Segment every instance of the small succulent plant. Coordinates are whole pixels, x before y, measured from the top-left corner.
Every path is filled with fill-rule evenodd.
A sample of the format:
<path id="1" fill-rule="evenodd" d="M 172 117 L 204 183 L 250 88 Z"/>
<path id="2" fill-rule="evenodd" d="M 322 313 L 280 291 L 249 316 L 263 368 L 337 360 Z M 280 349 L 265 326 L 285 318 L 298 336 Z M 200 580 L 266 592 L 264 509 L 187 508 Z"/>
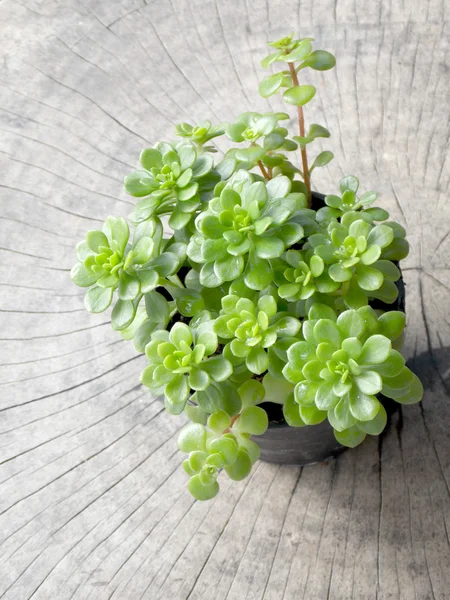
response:
<path id="1" fill-rule="evenodd" d="M 112 303 L 111 326 L 148 358 L 140 380 L 152 393 L 164 396 L 166 410 L 173 415 L 185 414 L 190 423 L 182 429 L 177 444 L 188 455 L 182 466 L 189 477 L 188 489 L 197 500 L 208 500 L 218 494 L 221 471 L 236 481 L 247 476 L 260 453 L 257 441 L 270 424 L 262 403 L 275 402 L 281 405 L 286 422 L 293 427 L 314 426 L 327 418 L 341 444 L 352 447 L 383 431 L 388 418 L 379 394 L 405 405 L 420 401 L 423 392 L 420 380 L 406 367 L 401 348 L 406 317 L 397 308 L 399 261 L 409 254 L 404 227 L 390 220 L 387 211 L 373 205 L 378 195 L 371 191 L 359 194 L 359 180 L 351 174 L 340 179 L 338 195 L 327 195 L 321 207 L 312 204 L 311 178 L 315 169 L 327 165 L 334 156 L 329 150 L 320 150 L 310 164 L 310 148 L 331 136 L 324 126 L 313 123 L 306 129 L 304 107 L 315 97 L 316 87 L 299 81 L 305 68 L 323 72 L 335 66 L 333 54 L 313 47 L 313 38 L 295 39 L 293 34 L 269 43 L 272 52 L 261 61 L 264 68 L 281 67 L 261 80 L 259 91 L 265 99 L 279 92 L 288 107 L 295 106 L 299 133 L 292 135 L 282 123 L 289 119 L 288 112 L 245 112 L 228 123 L 181 123 L 176 126 L 177 142 L 159 142 L 141 152 L 139 169 L 125 177 L 125 190 L 138 201 L 128 220 L 109 216 L 101 230 L 90 231 L 77 248 L 78 261 L 71 271 L 73 282 L 86 289 L 85 308 L 92 313 L 104 312 Z M 220 158 L 213 140 L 225 135 L 234 145 Z"/>

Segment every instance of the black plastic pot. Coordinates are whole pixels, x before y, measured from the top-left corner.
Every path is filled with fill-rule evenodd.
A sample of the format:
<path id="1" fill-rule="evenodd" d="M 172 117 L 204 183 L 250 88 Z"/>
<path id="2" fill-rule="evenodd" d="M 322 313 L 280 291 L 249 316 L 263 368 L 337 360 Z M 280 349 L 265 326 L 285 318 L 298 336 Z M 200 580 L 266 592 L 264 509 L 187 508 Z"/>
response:
<path id="1" fill-rule="evenodd" d="M 261 460 L 273 463 L 295 465 L 300 466 L 324 461 L 337 455 L 346 449 L 335 438 L 333 429 L 327 420 L 317 425 L 297 428 L 289 426 L 284 420 L 281 405 L 268 402 L 260 405 L 269 415 L 269 427 L 263 435 L 254 437 L 261 450 Z M 405 290 L 402 276 L 397 283 L 399 294 L 395 304 L 389 305 L 378 300 L 371 302 L 371 307 L 387 310 L 400 310 L 405 312 Z M 378 398 L 385 408 L 389 418 L 398 407 L 395 402 L 379 393 Z M 313 192 L 312 197 L 312 208 L 317 210 L 325 205 L 324 201 L 325 195 Z"/>

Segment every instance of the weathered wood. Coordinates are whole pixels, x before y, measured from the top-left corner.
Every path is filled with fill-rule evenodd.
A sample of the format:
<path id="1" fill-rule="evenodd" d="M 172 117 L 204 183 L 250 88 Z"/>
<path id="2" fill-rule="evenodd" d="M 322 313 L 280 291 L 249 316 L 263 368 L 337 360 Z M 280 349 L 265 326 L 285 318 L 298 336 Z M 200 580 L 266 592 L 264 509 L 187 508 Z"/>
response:
<path id="1" fill-rule="evenodd" d="M 415 2 L 280 1 L 92 0 L 4 0 L 0 5 L 2 30 L 0 78 L 1 311 L 0 480 L 0 598 L 7 600 L 167 599 L 182 600 L 378 599 L 425 600 L 450 598 L 450 438 L 450 318 L 450 228 L 448 136 L 448 5 L 442 0 Z M 301 469 L 259 463 L 248 481 L 232 484 L 224 479 L 220 496 L 208 504 L 195 503 L 186 491 L 175 439 L 183 420 L 170 417 L 137 383 L 145 360 L 109 329 L 108 317 L 85 314 L 81 292 L 70 283 L 75 243 L 109 214 L 126 215 L 133 203 L 122 190 L 121 179 L 135 164 L 143 145 L 171 135 L 174 122 L 207 118 L 217 122 L 249 109 L 263 109 L 268 105 L 258 96 L 259 62 L 267 38 L 293 30 L 316 37 L 320 46 L 337 52 L 337 70 L 312 74 L 319 90 L 318 100 L 308 105 L 307 122 L 326 122 L 333 135 L 326 145 L 337 158 L 314 179 L 318 190 L 332 192 L 343 173 L 358 174 L 365 189 L 377 189 L 393 217 L 408 227 L 412 251 L 404 263 L 407 286 L 408 332 L 405 351 L 427 387 L 423 405 L 404 408 L 380 441 L 372 439 L 330 463 Z M 216 146 L 223 151 L 227 143 L 219 139 Z"/>

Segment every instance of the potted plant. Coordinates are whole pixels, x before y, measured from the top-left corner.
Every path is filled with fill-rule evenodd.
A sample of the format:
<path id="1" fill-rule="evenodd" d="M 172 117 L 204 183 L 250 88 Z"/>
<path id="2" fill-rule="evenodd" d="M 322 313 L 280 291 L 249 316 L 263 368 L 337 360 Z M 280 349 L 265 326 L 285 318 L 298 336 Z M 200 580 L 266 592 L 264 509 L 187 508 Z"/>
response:
<path id="1" fill-rule="evenodd" d="M 264 98 L 280 92 L 285 103 L 296 107 L 300 134 L 291 137 L 282 122 L 290 118 L 286 112 L 245 113 L 223 126 L 179 124 L 175 131 L 182 141 L 157 143 L 140 154 L 140 169 L 125 177 L 125 191 L 139 199 L 128 220 L 108 216 L 101 230 L 91 231 L 77 247 L 78 261 L 70 273 L 75 284 L 86 288 L 85 307 L 92 313 L 104 312 L 112 303 L 111 324 L 149 360 L 140 380 L 155 394 L 164 395 L 165 410 L 174 415 L 185 413 L 191 422 L 180 432 L 179 448 L 189 454 L 183 464 L 189 478 L 188 489 L 198 500 L 212 499 L 219 491 L 217 476 L 223 470 L 236 481 L 247 476 L 260 454 L 259 439 L 266 459 L 300 463 L 322 460 L 343 446 L 355 447 L 368 435 L 379 435 L 387 423 L 386 397 L 404 405 L 419 402 L 424 391 L 418 378 L 407 368 L 400 352 L 405 321 L 399 261 L 409 253 L 404 228 L 389 219 L 387 211 L 372 206 L 378 195 L 371 191 L 360 194 L 357 177 L 342 177 L 338 193 L 324 196 L 311 191 L 311 174 L 331 161 L 334 154 L 322 150 L 311 164 L 308 151 L 316 139 L 330 136 L 326 128 L 313 123 L 306 130 L 303 107 L 314 98 L 316 88 L 299 82 L 304 69 L 324 71 L 335 67 L 333 54 L 312 48 L 313 39 L 294 39 L 293 34 L 269 44 L 273 51 L 261 61 L 264 68 L 279 64 L 282 70 L 262 79 L 259 90 Z M 215 161 L 213 139 L 224 134 L 236 145 Z M 301 168 L 297 168 L 288 157 L 300 151 Z"/>

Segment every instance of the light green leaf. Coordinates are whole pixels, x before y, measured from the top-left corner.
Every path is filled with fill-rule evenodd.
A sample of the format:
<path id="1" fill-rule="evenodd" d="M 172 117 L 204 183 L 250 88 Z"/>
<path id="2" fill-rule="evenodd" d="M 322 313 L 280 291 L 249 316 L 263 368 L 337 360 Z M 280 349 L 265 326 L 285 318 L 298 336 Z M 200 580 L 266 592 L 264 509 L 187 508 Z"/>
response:
<path id="1" fill-rule="evenodd" d="M 157 150 L 152 148 L 148 148 L 143 150 L 140 155 L 140 160 L 139 158 L 141 164 L 146 170 L 150 171 L 153 167 L 162 168 L 162 160 L 161 153 Z"/>
<path id="2" fill-rule="evenodd" d="M 359 337 L 363 332 L 365 328 L 365 323 L 363 317 L 357 311 L 353 310 L 347 310 L 339 315 L 337 320 L 337 324 L 341 332 L 348 338 Z"/>
<path id="3" fill-rule="evenodd" d="M 105 234 L 101 231 L 97 230 L 93 230 L 87 232 L 86 238 L 86 242 L 89 249 L 97 254 L 99 251 L 99 247 L 101 246 L 105 247 L 109 247 L 109 243 L 107 238 Z"/>
<path id="4" fill-rule="evenodd" d="M 349 428 L 342 431 L 335 430 L 334 434 L 337 441 L 344 446 L 348 447 L 353 448 L 360 444 L 365 440 L 366 434 L 360 430 L 357 426 L 354 426 Z"/>
<path id="5" fill-rule="evenodd" d="M 248 452 L 243 448 L 239 448 L 238 455 L 236 460 L 231 466 L 225 467 L 225 471 L 232 480 L 238 481 L 246 478 L 250 472 L 252 467 L 252 463 Z"/>
<path id="6" fill-rule="evenodd" d="M 334 154 L 330 151 L 322 151 L 316 158 L 311 166 L 309 170 L 310 174 L 317 167 L 322 167 L 328 164 L 334 158 Z"/>
<path id="7" fill-rule="evenodd" d="M 137 272 L 141 285 L 140 285 L 142 293 L 146 293 L 152 290 L 158 286 L 159 280 L 159 275 L 157 271 L 153 269 L 144 269 L 146 270 L 141 270 Z"/>
<path id="8" fill-rule="evenodd" d="M 218 453 L 222 456 L 224 460 L 226 465 L 230 465 L 235 462 L 238 454 L 238 446 L 234 437 L 226 434 L 222 438 L 215 439 L 208 443 L 208 451 L 211 452 Z"/>
<path id="9" fill-rule="evenodd" d="M 134 300 L 140 292 L 140 284 L 139 280 L 132 276 L 126 273 L 122 273 L 122 275 L 119 281 L 118 290 L 118 295 L 121 300 Z"/>
<path id="10" fill-rule="evenodd" d="M 283 61 L 290 62 L 304 61 L 310 54 L 312 49 L 311 42 L 307 39 L 300 42 L 297 47 L 288 54 L 283 56 Z"/>
<path id="11" fill-rule="evenodd" d="M 375 395 L 380 392 L 383 386 L 383 383 L 380 375 L 374 371 L 365 371 L 360 375 L 353 378 L 359 390 L 364 394 L 371 395 Z"/>
<path id="12" fill-rule="evenodd" d="M 283 79 L 283 73 L 279 72 L 279 73 L 274 74 L 264 78 L 260 83 L 259 88 L 259 92 L 262 97 L 267 98 L 276 93 L 281 86 Z"/>
<path id="13" fill-rule="evenodd" d="M 383 363 L 379 364 L 373 366 L 373 369 L 383 377 L 395 377 L 400 374 L 403 369 L 405 365 L 405 359 L 399 352 L 395 350 L 391 350 L 388 357 Z"/>
<path id="14" fill-rule="evenodd" d="M 150 320 L 154 322 L 162 323 L 167 322 L 169 318 L 170 310 L 169 305 L 166 299 L 158 292 L 152 290 L 144 295 L 147 314 Z"/>
<path id="15" fill-rule="evenodd" d="M 187 378 L 183 375 L 179 375 L 172 378 L 170 382 L 166 386 L 164 392 L 166 397 L 172 405 L 183 406 L 183 410 L 186 401 L 189 395 L 189 388 Z"/>
<path id="16" fill-rule="evenodd" d="M 243 409 L 236 423 L 236 426 L 239 432 L 245 433 L 249 433 L 253 435 L 262 435 L 266 430 L 268 426 L 268 417 L 265 410 L 257 406 L 252 406 Z"/>
<path id="17" fill-rule="evenodd" d="M 295 386 L 294 393 L 294 397 L 296 402 L 301 405 L 306 406 L 313 405 L 315 402 L 316 394 L 321 384 L 315 382 L 307 381 L 301 381 Z"/>
<path id="18" fill-rule="evenodd" d="M 315 96 L 316 92 L 316 87 L 309 85 L 302 85 L 293 87 L 286 90 L 283 95 L 283 100 L 289 104 L 297 106 L 302 106 L 308 103 Z"/>
<path id="19" fill-rule="evenodd" d="M 328 419 L 333 428 L 337 431 L 341 432 L 354 426 L 357 422 L 355 418 L 350 412 L 349 403 L 345 395 L 334 407 L 328 410 Z"/>
<path id="20" fill-rule="evenodd" d="M 225 411 L 221 410 L 209 416 L 208 421 L 208 427 L 212 430 L 218 433 L 221 433 L 230 426 L 230 422 L 231 420 L 229 415 Z"/>
<path id="21" fill-rule="evenodd" d="M 351 175 L 349 175 L 342 178 L 339 183 L 340 186 L 340 190 L 342 194 L 346 192 L 344 191 L 350 190 L 356 193 L 359 187 L 359 180 L 355 177 Z"/>
<path id="22" fill-rule="evenodd" d="M 385 313 L 379 317 L 378 321 L 381 327 L 381 333 L 385 336 L 392 340 L 396 340 L 403 332 L 406 322 L 406 317 L 404 313 L 400 311 L 390 311 Z"/>
<path id="23" fill-rule="evenodd" d="M 205 371 L 198 368 L 193 368 L 189 376 L 189 388 L 196 390 L 205 390 L 208 386 L 210 382 L 210 379 L 208 375 Z"/>
<path id="24" fill-rule="evenodd" d="M 286 421 L 291 427 L 302 427 L 306 425 L 300 415 L 299 405 L 294 398 L 294 394 L 290 393 L 287 398 L 283 406 L 283 414 Z"/>
<path id="25" fill-rule="evenodd" d="M 376 262 L 381 254 L 381 250 L 380 246 L 376 245 L 373 245 L 368 248 L 361 256 L 361 262 L 366 265 L 370 265 Z"/>
<path id="26" fill-rule="evenodd" d="M 357 427 L 364 433 L 376 436 L 380 434 L 384 429 L 387 423 L 387 414 L 385 409 L 381 403 L 379 409 L 375 417 L 371 420 L 363 422 L 358 422 Z"/>
<path id="27" fill-rule="evenodd" d="M 182 342 L 183 342 L 189 346 L 191 346 L 193 342 L 192 334 L 190 328 L 186 324 L 181 322 L 176 322 L 172 327 L 169 334 L 169 339 L 175 346 L 179 347 Z"/>
<path id="28" fill-rule="evenodd" d="M 112 311 L 111 316 L 112 325 L 114 330 L 120 330 L 128 327 L 133 320 L 135 315 L 136 309 L 135 304 L 131 300 L 127 300 L 119 299 L 115 305 Z"/>
<path id="29" fill-rule="evenodd" d="M 283 404 L 286 399 L 293 391 L 293 385 L 283 377 L 275 377 L 272 373 L 267 373 L 264 377 L 262 382 L 264 395 L 258 401 L 258 403 L 264 399 L 268 402 Z M 274 362 L 271 358 L 269 362 Z"/>
<path id="30" fill-rule="evenodd" d="M 333 391 L 333 382 L 327 382 L 320 385 L 317 389 L 315 396 L 315 403 L 318 409 L 322 410 L 327 411 L 335 406 L 339 400 L 339 398 Z"/>
<path id="31" fill-rule="evenodd" d="M 98 286 L 94 286 L 87 291 L 85 295 L 84 300 L 85 307 L 88 312 L 95 313 L 99 313 L 104 311 L 108 308 L 111 303 L 113 295 L 113 288 L 102 288 Z"/>
<path id="32" fill-rule="evenodd" d="M 369 246 L 374 245 L 384 248 L 390 245 L 394 238 L 394 232 L 389 226 L 385 225 L 376 225 L 370 232 L 368 236 L 368 242 Z"/>
<path id="33" fill-rule="evenodd" d="M 207 372 L 212 379 L 217 382 L 221 382 L 227 380 L 231 376 L 233 372 L 233 368 L 230 362 L 221 356 L 217 356 L 202 362 L 201 365 L 202 369 Z"/>
<path id="34" fill-rule="evenodd" d="M 283 252 L 285 247 L 281 239 L 273 236 L 264 235 L 262 236 L 258 236 L 254 238 L 254 244 L 256 253 L 258 257 L 264 259 L 279 258 Z"/>
<path id="35" fill-rule="evenodd" d="M 267 353 L 261 348 L 253 348 L 246 359 L 246 363 L 247 367 L 251 372 L 259 375 L 260 374 L 267 370 L 269 361 Z"/>
<path id="36" fill-rule="evenodd" d="M 253 406 L 263 401 L 266 394 L 266 390 L 262 383 L 254 379 L 247 379 L 238 389 L 239 394 L 241 398 L 243 407 Z"/>
<path id="37" fill-rule="evenodd" d="M 384 278 L 381 272 L 374 268 L 369 266 L 358 264 L 356 267 L 356 278 L 360 287 L 364 290 L 369 291 L 374 291 L 379 289 L 383 283 Z"/>
<path id="38" fill-rule="evenodd" d="M 185 144 L 178 148 L 178 153 L 180 161 L 180 167 L 182 172 L 191 167 L 194 163 L 196 159 L 196 152 L 193 146 L 189 144 Z"/>
<path id="39" fill-rule="evenodd" d="M 199 501 L 204 501 L 209 500 L 213 498 L 218 494 L 219 490 L 219 485 L 216 480 L 210 484 L 206 485 L 203 484 L 199 474 L 195 474 L 189 481 L 187 486 L 188 490 L 195 499 Z"/>
<path id="40" fill-rule="evenodd" d="M 71 277 L 73 282 L 77 285 L 81 287 L 88 287 L 92 285 L 97 281 L 98 275 L 89 270 L 83 263 L 79 262 L 72 267 L 71 272 Z"/>
<path id="41" fill-rule="evenodd" d="M 337 282 L 342 282 L 347 281 L 351 279 L 353 274 L 351 269 L 343 267 L 341 263 L 335 263 L 330 266 L 328 272 L 330 277 Z"/>
<path id="42" fill-rule="evenodd" d="M 322 411 L 318 409 L 314 406 L 308 406 L 300 405 L 299 410 L 300 416 L 306 425 L 314 425 L 318 424 L 322 422 L 326 419 L 327 415 L 327 411 Z"/>
<path id="43" fill-rule="evenodd" d="M 203 425 L 196 423 L 192 423 L 185 426 L 180 433 L 177 441 L 179 450 L 186 453 L 194 451 L 206 451 L 206 430 Z"/>
<path id="44" fill-rule="evenodd" d="M 406 393 L 402 395 L 395 398 L 395 401 L 405 405 L 414 404 L 422 400 L 424 391 L 422 383 L 416 375 L 412 373 L 413 377 L 413 380 L 409 389 Z"/>
<path id="45" fill-rule="evenodd" d="M 308 58 L 301 64 L 301 68 L 309 67 L 315 70 L 323 71 L 328 70 L 334 67 L 336 63 L 335 57 L 330 53 L 326 51 L 322 50 L 317 50 L 312 52 Z"/>
<path id="46" fill-rule="evenodd" d="M 365 394 L 352 387 L 349 396 L 349 405 L 352 415 L 359 421 L 371 421 L 376 417 L 381 405 L 375 396 Z"/>
<path id="47" fill-rule="evenodd" d="M 384 362 L 388 357 L 392 348 L 391 341 L 383 335 L 373 335 L 364 343 L 361 354 L 358 360 L 359 364 L 366 365 L 377 365 Z"/>
<path id="48" fill-rule="evenodd" d="M 292 184 L 288 177 L 284 176 L 278 176 L 271 179 L 266 185 L 267 192 L 270 199 L 275 198 L 283 198 L 287 196 L 291 189 Z"/>
<path id="49" fill-rule="evenodd" d="M 221 281 L 232 281 L 238 278 L 243 271 L 244 267 L 244 260 L 242 256 L 238 255 L 239 256 L 229 256 L 222 260 L 214 262 L 214 271 L 217 277 Z"/>
<path id="50" fill-rule="evenodd" d="M 204 264 L 201 270 L 199 279 L 201 284 L 207 288 L 217 288 L 222 284 L 222 280 L 217 277 L 214 267 L 216 265 L 212 262 L 207 262 L 209 263 Z"/>
<path id="51" fill-rule="evenodd" d="M 338 327 L 334 322 L 329 319 L 321 319 L 314 325 L 314 337 L 318 343 L 323 342 L 327 342 L 331 344 L 337 348 L 339 348 L 341 344 L 341 335 L 340 331 Z"/>

